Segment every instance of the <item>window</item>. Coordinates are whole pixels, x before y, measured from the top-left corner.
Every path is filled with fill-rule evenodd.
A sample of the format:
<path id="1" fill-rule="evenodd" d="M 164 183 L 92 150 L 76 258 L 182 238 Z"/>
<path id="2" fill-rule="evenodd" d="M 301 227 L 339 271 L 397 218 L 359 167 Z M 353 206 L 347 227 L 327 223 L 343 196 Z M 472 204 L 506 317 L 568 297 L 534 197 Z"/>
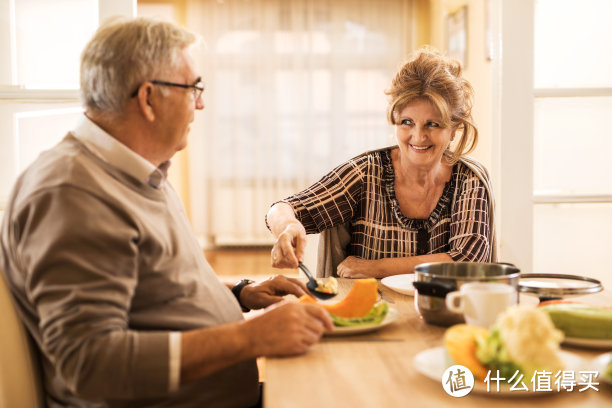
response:
<path id="1" fill-rule="evenodd" d="M 537 0 L 535 4 L 534 73 L 535 100 L 534 109 L 534 271 L 585 275 L 606 280 L 608 273 L 601 268 L 608 263 L 608 254 L 612 243 L 612 190 L 612 165 L 608 152 L 612 150 L 612 141 L 608 120 L 612 107 L 612 46 L 609 39 L 612 35 L 612 3 L 606 0 Z"/>
<path id="2" fill-rule="evenodd" d="M 14 25 L 12 34 L 14 38 L 14 63 L 13 84 L 30 89 L 79 89 L 79 57 L 81 51 L 97 27 L 98 17 L 97 0 L 64 0 L 51 2 L 43 0 L 16 0 L 14 4 Z"/>
<path id="3" fill-rule="evenodd" d="M 272 203 L 308 186 L 340 163 L 366 150 L 393 144 L 392 129 L 386 122 L 386 101 L 384 93 L 397 69 L 410 50 L 409 2 L 402 0 L 367 1 L 357 0 L 339 2 L 321 1 L 248 1 L 201 1 L 189 13 L 188 26 L 202 34 L 207 46 L 202 62 L 207 89 L 202 124 L 194 127 L 190 140 L 192 163 L 192 196 L 194 203 L 191 213 L 196 230 L 210 241 L 222 245 L 269 243 L 272 237 L 265 227 L 264 216 Z"/>
<path id="4" fill-rule="evenodd" d="M 59 142 L 75 124 L 77 118 L 82 111 L 78 95 L 79 79 L 79 61 L 81 51 L 97 27 L 98 21 L 115 14 L 134 15 L 132 2 L 100 2 L 96 0 L 0 0 L 0 18 L 4 23 L 0 31 L 0 144 L 0 213 L 18 175 L 43 151 Z"/>

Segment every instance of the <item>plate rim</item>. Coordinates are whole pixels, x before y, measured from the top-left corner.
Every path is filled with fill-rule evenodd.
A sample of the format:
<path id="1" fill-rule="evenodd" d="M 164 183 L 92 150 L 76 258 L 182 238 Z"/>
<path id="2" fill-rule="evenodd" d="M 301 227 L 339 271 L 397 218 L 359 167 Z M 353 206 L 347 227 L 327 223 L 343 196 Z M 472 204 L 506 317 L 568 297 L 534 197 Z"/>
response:
<path id="1" fill-rule="evenodd" d="M 403 274 L 391 275 L 381 279 L 381 283 L 386 287 L 399 293 L 410 296 L 414 296 L 414 286 L 410 289 L 399 288 L 389 283 L 391 281 L 406 277 L 407 276 L 412 276 L 411 283 L 415 281 L 415 277 L 414 273 L 409 273 L 407 274 Z"/>
<path id="2" fill-rule="evenodd" d="M 569 337 L 565 337 L 562 342 L 563 345 L 581 347 L 581 348 L 598 349 L 607 349 L 612 348 L 612 339 L 595 339 L 587 338 Z"/>
<path id="3" fill-rule="evenodd" d="M 372 324 L 360 326 L 345 326 L 335 327 L 333 331 L 326 331 L 323 336 L 340 336 L 358 334 L 374 331 L 387 326 L 396 321 L 399 316 L 399 312 L 393 307 L 389 307 L 388 313 L 384 320 L 380 323 L 376 324 Z"/>
<path id="4" fill-rule="evenodd" d="M 413 366 L 419 373 L 432 380 L 436 381 L 441 384 L 441 379 L 444 369 L 442 369 L 438 376 L 434 376 L 431 372 L 427 372 L 423 370 L 423 366 L 432 366 L 432 364 L 421 364 L 421 362 L 434 361 L 437 359 L 445 359 L 445 346 L 439 346 L 423 350 L 416 354 L 413 359 Z M 476 381 L 472 392 L 481 395 L 488 395 L 496 397 L 532 397 L 544 395 L 550 395 L 557 392 L 556 390 L 546 391 L 511 391 L 507 387 L 500 387 L 500 391 L 487 391 L 486 386 L 482 383 Z M 582 366 L 584 362 L 580 355 L 564 350 L 560 350 L 561 358 L 567 359 L 569 357 L 580 361 Z M 571 370 L 576 371 L 576 367 L 572 367 Z"/>
<path id="5" fill-rule="evenodd" d="M 612 378 L 608 378 L 604 377 L 604 371 L 608 364 L 612 363 L 612 351 L 606 352 L 597 356 L 592 360 L 593 368 L 599 371 L 600 375 L 599 379 L 607 384 L 612 385 Z"/>

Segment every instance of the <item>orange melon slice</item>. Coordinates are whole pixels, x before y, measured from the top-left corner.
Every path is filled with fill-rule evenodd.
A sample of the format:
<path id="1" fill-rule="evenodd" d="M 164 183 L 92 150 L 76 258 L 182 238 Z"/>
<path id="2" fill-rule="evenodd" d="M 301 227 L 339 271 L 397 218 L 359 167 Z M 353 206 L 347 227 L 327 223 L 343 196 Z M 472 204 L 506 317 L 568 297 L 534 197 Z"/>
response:
<path id="1" fill-rule="evenodd" d="M 354 283 L 350 291 L 345 298 L 338 302 L 330 304 L 317 302 L 311 295 L 303 295 L 298 301 L 305 302 L 318 304 L 330 313 L 336 316 L 348 318 L 356 318 L 365 316 L 372 308 L 376 302 L 377 298 L 377 282 L 375 278 L 370 278 L 366 279 L 357 279 Z"/>
<path id="2" fill-rule="evenodd" d="M 444 344 L 447 351 L 456 364 L 462 365 L 468 368 L 476 378 L 482 381 L 486 377 L 488 370 L 477 358 L 475 354 L 476 348 L 476 339 L 488 337 L 489 330 L 479 327 L 462 324 L 457 324 L 446 330 L 444 337 Z"/>

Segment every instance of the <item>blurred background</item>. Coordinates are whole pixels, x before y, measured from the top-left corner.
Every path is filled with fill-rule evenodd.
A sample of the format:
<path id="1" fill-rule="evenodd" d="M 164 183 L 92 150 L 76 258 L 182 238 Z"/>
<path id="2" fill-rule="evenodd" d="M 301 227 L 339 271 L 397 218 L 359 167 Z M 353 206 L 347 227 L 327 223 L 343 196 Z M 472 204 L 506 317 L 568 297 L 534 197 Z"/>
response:
<path id="1" fill-rule="evenodd" d="M 174 21 L 200 34 L 205 42 L 197 57 L 206 85 L 205 110 L 196 115 L 187 149 L 175 157 L 169 174 L 186 207 L 194 229 L 211 264 L 223 275 L 270 273 L 269 252 L 273 237 L 265 227 L 264 216 L 271 204 L 311 184 L 341 162 L 364 151 L 393 144 L 393 130 L 385 121 L 385 91 L 396 71 L 415 48 L 429 44 L 460 60 L 475 91 L 474 117 L 481 134 L 478 148 L 472 155 L 489 169 L 496 193 L 498 230 L 502 261 L 515 263 L 523 272 L 566 273 L 595 277 L 612 286 L 612 271 L 607 257 L 612 245 L 612 160 L 612 132 L 606 121 L 612 112 L 612 2 L 603 0 L 149 0 L 0 0 L 0 213 L 18 174 L 42 151 L 57 143 L 74 125 L 82 110 L 78 99 L 79 53 L 99 24 L 113 15 L 151 15 Z M 315 265 L 316 236 L 309 241 L 308 263 Z"/>

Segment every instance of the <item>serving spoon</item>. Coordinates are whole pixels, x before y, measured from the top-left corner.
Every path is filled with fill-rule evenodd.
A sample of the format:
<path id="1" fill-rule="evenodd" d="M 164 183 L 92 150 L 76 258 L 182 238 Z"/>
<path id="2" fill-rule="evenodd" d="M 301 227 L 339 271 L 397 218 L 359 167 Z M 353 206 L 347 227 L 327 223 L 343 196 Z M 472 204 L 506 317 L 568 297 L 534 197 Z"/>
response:
<path id="1" fill-rule="evenodd" d="M 318 286 L 319 286 L 317 281 L 306 266 L 300 262 L 298 266 L 304 273 L 308 277 L 308 281 L 306 285 L 310 292 L 316 297 L 320 299 L 329 299 L 337 295 L 335 293 L 331 293 L 323 292 L 318 290 Z"/>

